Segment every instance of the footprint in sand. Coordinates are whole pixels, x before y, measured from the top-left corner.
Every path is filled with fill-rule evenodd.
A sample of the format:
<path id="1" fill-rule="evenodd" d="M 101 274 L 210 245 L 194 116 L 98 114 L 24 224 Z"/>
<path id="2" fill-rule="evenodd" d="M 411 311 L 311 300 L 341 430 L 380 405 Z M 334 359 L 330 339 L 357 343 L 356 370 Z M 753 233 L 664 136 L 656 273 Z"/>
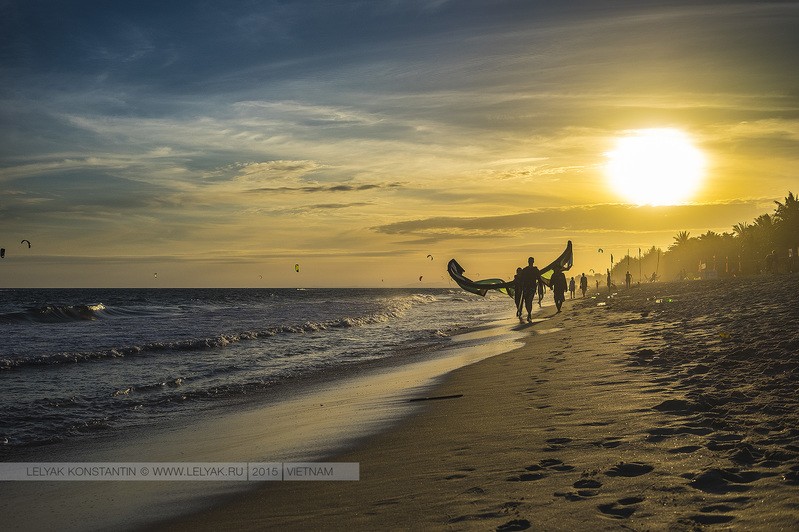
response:
<path id="1" fill-rule="evenodd" d="M 506 480 L 515 482 L 522 481 L 532 481 L 539 480 L 547 476 L 547 470 L 554 472 L 565 472 L 574 470 L 574 466 L 568 465 L 557 459 L 543 459 L 537 464 L 533 464 L 525 467 L 526 473 L 522 473 L 518 475 L 507 478 Z"/>
<path id="2" fill-rule="evenodd" d="M 530 528 L 531 524 L 528 520 L 524 519 L 515 519 L 497 527 L 496 530 L 498 532 L 506 532 L 526 530 Z"/>
<path id="3" fill-rule="evenodd" d="M 701 446 L 695 445 L 690 445 L 688 446 L 684 446 L 676 448 L 670 449 L 667 452 L 672 454 L 691 453 L 695 452 L 701 448 Z"/>
<path id="4" fill-rule="evenodd" d="M 542 473 L 524 473 L 517 476 L 507 478 L 506 481 L 522 481 L 520 482 L 540 480 L 546 476 L 546 475 Z"/>
<path id="5" fill-rule="evenodd" d="M 691 475 L 685 475 L 686 478 L 692 478 L 690 486 L 703 492 L 717 494 L 724 494 L 734 492 L 743 492 L 749 490 L 749 486 L 742 485 L 755 481 L 764 475 L 753 471 L 741 472 L 734 468 L 726 469 L 718 469 L 714 468 L 705 471 L 697 476 Z"/>
<path id="6" fill-rule="evenodd" d="M 701 514 L 696 514 L 688 517 L 688 519 L 699 525 L 707 525 L 727 523 L 735 519 L 735 517 L 730 515 Z"/>
<path id="7" fill-rule="evenodd" d="M 617 447 L 623 443 L 622 439 L 618 437 L 607 437 L 602 440 L 593 442 L 591 444 L 598 447 L 609 448 L 613 448 Z"/>
<path id="8" fill-rule="evenodd" d="M 561 460 L 552 458 L 554 459 L 544 459 L 539 462 L 540 467 L 541 467 L 561 472 L 567 471 L 571 471 L 575 468 L 570 465 L 564 464 Z"/>
<path id="9" fill-rule="evenodd" d="M 637 509 L 634 505 L 644 501 L 644 497 L 628 497 L 620 499 L 615 502 L 598 505 L 599 511 L 608 516 L 617 519 L 625 519 L 630 517 Z"/>
<path id="10" fill-rule="evenodd" d="M 581 501 L 599 495 L 598 487 L 599 489 L 603 484 L 597 480 L 588 478 L 582 478 L 571 485 L 576 489 L 576 491 L 562 492 L 555 492 L 554 495 L 558 497 L 562 497 L 571 502 Z"/>
<path id="11" fill-rule="evenodd" d="M 553 452 L 558 451 L 564 448 L 564 446 L 573 441 L 571 438 L 553 438 L 546 440 L 547 446 L 541 449 L 546 452 Z M 571 415 L 569 414 L 555 414 L 558 415 Z"/>
<path id="12" fill-rule="evenodd" d="M 577 481 L 573 484 L 573 487 L 581 489 L 592 489 L 599 488 L 603 485 L 600 481 L 593 479 L 584 478 Z"/>
<path id="13" fill-rule="evenodd" d="M 618 477 L 634 477 L 643 475 L 649 473 L 654 470 L 653 466 L 644 463 L 636 462 L 628 462 L 630 463 L 621 462 L 610 469 L 605 473 L 607 476 Z"/>

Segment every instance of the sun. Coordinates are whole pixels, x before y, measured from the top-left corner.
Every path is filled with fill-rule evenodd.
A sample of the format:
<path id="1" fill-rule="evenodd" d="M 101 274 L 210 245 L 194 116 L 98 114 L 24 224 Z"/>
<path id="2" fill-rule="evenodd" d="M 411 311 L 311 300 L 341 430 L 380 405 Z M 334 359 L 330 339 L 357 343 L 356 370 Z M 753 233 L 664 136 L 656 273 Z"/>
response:
<path id="1" fill-rule="evenodd" d="M 640 205 L 672 205 L 684 203 L 691 198 L 698 189 L 704 177 L 705 157 L 693 144 L 688 135 L 678 129 L 666 128 L 635 130 L 617 140 L 614 149 L 606 154 L 607 160 L 605 171 L 610 183 L 616 192 L 631 202 Z"/>

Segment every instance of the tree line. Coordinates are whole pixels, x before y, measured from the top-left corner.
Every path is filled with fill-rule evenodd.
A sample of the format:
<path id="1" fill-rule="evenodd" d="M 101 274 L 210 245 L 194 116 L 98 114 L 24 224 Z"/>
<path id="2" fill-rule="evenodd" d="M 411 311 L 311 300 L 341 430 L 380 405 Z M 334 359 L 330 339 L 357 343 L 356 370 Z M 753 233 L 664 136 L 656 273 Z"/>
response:
<path id="1" fill-rule="evenodd" d="M 718 233 L 710 230 L 695 237 L 687 231 L 681 231 L 674 237 L 674 241 L 665 252 L 654 246 L 636 256 L 626 256 L 613 266 L 612 274 L 613 280 L 622 279 L 629 270 L 635 279 L 645 282 L 654 279 L 669 280 L 684 278 L 710 278 L 754 274 L 766 271 L 782 272 L 799 271 L 799 198 L 790 191 L 783 201 L 775 201 L 776 206 L 773 214 L 762 214 L 750 222 L 741 222 L 734 225 L 729 232 Z"/>

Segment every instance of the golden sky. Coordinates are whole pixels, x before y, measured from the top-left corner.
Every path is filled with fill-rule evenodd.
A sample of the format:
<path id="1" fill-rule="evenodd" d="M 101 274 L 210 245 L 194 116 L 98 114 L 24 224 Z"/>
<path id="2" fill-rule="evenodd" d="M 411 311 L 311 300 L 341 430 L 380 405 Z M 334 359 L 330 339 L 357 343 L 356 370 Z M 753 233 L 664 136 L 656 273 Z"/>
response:
<path id="1" fill-rule="evenodd" d="M 0 242 L 7 255 L 0 263 L 0 287 L 67 286 L 447 286 L 446 261 L 456 257 L 471 276 L 508 278 L 531 255 L 547 263 L 573 240 L 576 273 L 607 267 L 598 247 L 620 258 L 630 249 L 668 246 L 676 232 L 730 231 L 733 225 L 773 211 L 775 201 L 798 189 L 799 115 L 799 4 L 792 2 L 455 2 L 422 0 L 398 2 L 199 3 L 195 2 L 19 2 L 0 5 Z M 673 128 L 686 134 L 706 159 L 705 178 L 697 193 L 682 206 L 633 206 L 610 187 L 603 167 L 618 138 L 649 128 Z"/>

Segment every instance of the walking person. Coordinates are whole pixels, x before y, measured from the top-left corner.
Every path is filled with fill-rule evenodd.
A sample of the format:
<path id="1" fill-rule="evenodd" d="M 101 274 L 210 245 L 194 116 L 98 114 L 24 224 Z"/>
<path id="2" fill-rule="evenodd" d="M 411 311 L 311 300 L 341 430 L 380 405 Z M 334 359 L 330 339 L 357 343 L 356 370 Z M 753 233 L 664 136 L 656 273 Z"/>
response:
<path id="1" fill-rule="evenodd" d="M 580 280 L 580 289 L 582 293 L 582 297 L 584 298 L 588 289 L 588 280 L 585 274 L 586 273 L 582 273 Z"/>
<path id="2" fill-rule="evenodd" d="M 571 277 L 569 284 L 570 299 L 575 299 L 576 285 L 574 277 Z"/>
<path id="3" fill-rule="evenodd" d="M 567 283 L 565 275 L 561 270 L 560 266 L 556 265 L 551 281 L 551 287 L 557 309 L 557 313 L 560 313 L 562 305 L 565 300 L 565 293 L 567 289 Z"/>
<path id="4" fill-rule="evenodd" d="M 538 268 L 534 264 L 534 257 L 529 257 L 527 266 L 521 272 L 524 304 L 527 311 L 527 321 L 531 323 L 532 319 L 531 313 L 532 311 L 532 304 L 537 285 L 540 281 L 540 273 Z"/>
<path id="5" fill-rule="evenodd" d="M 514 287 L 514 298 L 516 306 L 516 316 L 521 320 L 523 304 L 522 303 L 523 286 L 522 279 L 522 269 L 523 268 L 519 267 L 516 269 L 516 273 L 513 279 Z"/>
<path id="6" fill-rule="evenodd" d="M 544 296 L 545 292 L 545 287 L 544 283 L 539 280 L 537 288 L 538 296 L 538 303 L 539 307 L 542 307 L 542 300 Z"/>

